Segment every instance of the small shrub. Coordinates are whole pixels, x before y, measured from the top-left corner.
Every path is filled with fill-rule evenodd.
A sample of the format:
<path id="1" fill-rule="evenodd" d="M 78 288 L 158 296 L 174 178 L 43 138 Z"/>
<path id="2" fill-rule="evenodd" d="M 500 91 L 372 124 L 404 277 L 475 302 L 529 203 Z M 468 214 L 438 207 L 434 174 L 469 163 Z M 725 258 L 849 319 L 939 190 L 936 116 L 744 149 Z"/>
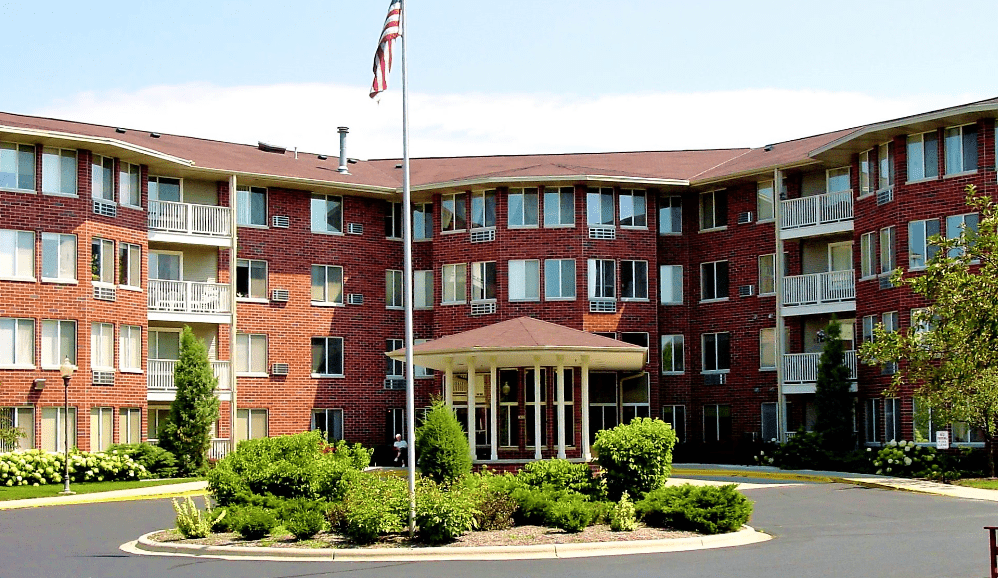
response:
<path id="1" fill-rule="evenodd" d="M 474 500 L 474 507 L 477 512 L 475 518 L 475 527 L 480 530 L 491 531 L 511 528 L 514 524 L 513 516 L 518 508 L 518 504 L 511 496 L 513 489 L 519 486 L 516 476 L 509 474 L 496 475 L 485 468 L 481 473 L 471 475 L 465 478 L 463 488 L 470 493 Z"/>
<path id="2" fill-rule="evenodd" d="M 370 465 L 371 460 L 374 450 L 365 448 L 359 443 L 351 444 L 343 440 L 328 445 L 324 452 L 328 454 L 331 454 L 335 461 L 347 468 L 357 470 L 362 470 Z"/>
<path id="3" fill-rule="evenodd" d="M 636 418 L 628 424 L 622 424 L 611 429 L 598 432 L 592 449 L 597 453 L 596 461 L 603 469 L 608 493 L 611 498 L 617 499 L 625 490 L 639 496 L 663 486 L 671 473 L 672 449 L 676 441 L 676 435 L 670 426 L 661 420 L 649 418 Z"/>
<path id="4" fill-rule="evenodd" d="M 437 400 L 426 415 L 422 424 L 416 431 L 416 451 L 419 455 L 419 468 L 424 475 L 439 483 L 449 483 L 459 479 L 470 473 L 472 463 L 466 435 L 453 412 L 443 402 Z"/>
<path id="5" fill-rule="evenodd" d="M 427 543 L 436 544 L 449 542 L 475 528 L 476 513 L 474 496 L 469 492 L 458 487 L 454 487 L 446 491 L 431 481 L 427 481 L 419 486 L 416 504 L 416 521 L 421 539 Z"/>
<path id="6" fill-rule="evenodd" d="M 112 444 L 106 451 L 110 453 L 115 452 L 126 455 L 144 466 L 151 476 L 155 477 L 166 478 L 176 477 L 178 473 L 177 462 L 176 458 L 172 452 L 152 444 L 146 442 L 135 444 Z"/>
<path id="7" fill-rule="evenodd" d="M 950 479 L 956 477 L 954 472 L 950 470 L 947 461 L 933 446 L 920 445 L 902 440 L 901 442 L 891 441 L 879 450 L 873 459 L 872 464 L 877 474 L 913 478 Z"/>
<path id="8" fill-rule="evenodd" d="M 566 490 L 578 493 L 591 498 L 599 499 L 604 493 L 601 481 L 593 476 L 592 471 L 587 463 L 573 463 L 563 459 L 550 459 L 527 463 L 517 476 L 518 480 L 525 485 L 535 488 L 548 488 L 556 490 Z"/>
<path id="9" fill-rule="evenodd" d="M 637 527 L 635 505 L 630 501 L 628 493 L 625 491 L 618 502 L 614 505 L 610 514 L 610 526 L 612 531 L 633 531 Z"/>
<path id="10" fill-rule="evenodd" d="M 660 488 L 649 493 L 635 505 L 635 509 L 642 520 L 648 525 L 662 527 L 669 527 L 680 530 L 691 530 L 706 534 L 714 534 L 735 531 L 749 520 L 752 510 L 752 504 L 744 496 L 736 491 L 734 484 L 719 486 L 697 486 L 685 485 Z"/>
<path id="11" fill-rule="evenodd" d="M 322 512 L 317 509 L 311 508 L 297 510 L 284 520 L 284 527 L 299 540 L 306 540 L 311 538 L 321 531 L 325 523 L 325 519 Z"/>
<path id="12" fill-rule="evenodd" d="M 546 514 L 550 506 L 569 493 L 550 489 L 539 489 L 523 486 L 514 490 L 511 497 L 517 504 L 518 508 L 513 516 L 517 525 L 544 525 L 547 521 Z"/>
<path id="13" fill-rule="evenodd" d="M 408 523 L 408 489 L 405 479 L 394 477 L 378 477 L 367 474 L 358 475 L 345 494 L 344 503 L 346 510 L 345 523 L 342 528 L 344 534 L 355 542 L 363 544 L 374 542 L 381 534 L 404 531 Z"/>
<path id="14" fill-rule="evenodd" d="M 347 513 L 345 505 L 341 503 L 331 503 L 326 506 L 325 511 L 325 516 L 331 530 L 341 532 L 346 523 L 346 515 Z"/>
<path id="15" fill-rule="evenodd" d="M 192 498 L 188 496 L 181 504 L 175 498 L 172 502 L 177 516 L 176 520 L 178 531 L 186 538 L 203 538 L 209 535 L 214 525 L 226 515 L 224 510 L 219 513 L 213 513 L 211 506 L 206 501 L 206 510 L 202 512 L 195 504 Z"/>
<path id="16" fill-rule="evenodd" d="M 573 533 L 579 533 L 593 522 L 593 509 L 591 504 L 578 494 L 567 494 L 559 500 L 548 505 L 546 512 L 546 524 Z"/>
<path id="17" fill-rule="evenodd" d="M 277 525 L 277 520 L 273 513 L 266 509 L 254 506 L 250 506 L 238 511 L 236 515 L 236 520 L 231 524 L 234 530 L 240 534 L 243 538 L 251 540 L 258 540 L 268 535 Z"/>

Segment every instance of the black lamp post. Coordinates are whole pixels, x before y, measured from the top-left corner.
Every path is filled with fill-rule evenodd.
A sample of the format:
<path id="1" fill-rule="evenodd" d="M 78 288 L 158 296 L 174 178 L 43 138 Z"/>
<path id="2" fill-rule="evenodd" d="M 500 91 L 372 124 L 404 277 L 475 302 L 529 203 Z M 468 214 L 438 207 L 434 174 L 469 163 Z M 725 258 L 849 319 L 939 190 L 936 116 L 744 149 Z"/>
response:
<path id="1" fill-rule="evenodd" d="M 64 490 L 60 492 L 60 495 L 71 495 L 76 494 L 70 488 L 69 465 L 69 441 L 68 430 L 69 414 L 68 391 L 70 380 L 76 368 L 67 356 L 60 367 L 60 373 L 63 379 L 64 391 L 64 421 L 63 426 L 64 436 L 64 456 L 65 460 L 64 467 Z"/>

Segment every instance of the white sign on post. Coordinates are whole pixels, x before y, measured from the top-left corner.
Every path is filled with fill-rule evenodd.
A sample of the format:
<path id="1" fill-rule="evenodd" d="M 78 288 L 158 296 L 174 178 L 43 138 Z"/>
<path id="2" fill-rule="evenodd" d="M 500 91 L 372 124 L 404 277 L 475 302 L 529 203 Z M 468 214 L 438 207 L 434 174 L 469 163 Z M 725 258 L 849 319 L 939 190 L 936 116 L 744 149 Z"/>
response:
<path id="1" fill-rule="evenodd" d="M 944 430 L 942 431 L 936 431 L 936 449 L 943 450 L 949 449 L 950 445 L 949 432 Z"/>

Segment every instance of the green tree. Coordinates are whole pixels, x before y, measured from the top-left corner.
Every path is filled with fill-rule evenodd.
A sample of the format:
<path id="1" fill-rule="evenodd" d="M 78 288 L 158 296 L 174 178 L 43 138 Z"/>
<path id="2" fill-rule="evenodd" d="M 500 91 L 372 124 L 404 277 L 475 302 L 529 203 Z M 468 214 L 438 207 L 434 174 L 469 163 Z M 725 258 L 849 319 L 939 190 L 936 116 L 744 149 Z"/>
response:
<path id="1" fill-rule="evenodd" d="M 426 415 L 422 424 L 416 431 L 416 451 L 419 456 L 419 466 L 422 473 L 437 482 L 448 483 L 456 480 L 470 473 L 472 464 L 467 437 L 456 417 L 443 401 L 436 400 Z"/>
<path id="2" fill-rule="evenodd" d="M 966 227 L 957 238 L 932 237 L 928 240 L 935 252 L 921 274 L 904 276 L 900 269 L 892 275 L 893 284 L 909 287 L 913 293 L 925 300 L 927 307 L 914 313 L 910 328 L 889 333 L 881 326 L 874 331 L 874 341 L 863 345 L 860 352 L 862 361 L 872 364 L 897 361 L 899 367 L 885 395 L 898 395 L 904 387 L 912 387 L 918 406 L 929 409 L 934 423 L 964 422 L 983 431 L 991 476 L 995 477 L 994 446 L 998 416 L 998 282 L 998 206 L 987 196 L 978 194 L 975 187 L 967 186 L 967 204 L 979 212 L 979 228 Z"/>
<path id="3" fill-rule="evenodd" d="M 193 334 L 190 328 L 185 326 L 180 337 L 180 358 L 175 367 L 174 378 L 176 396 L 171 405 L 169 418 L 163 427 L 160 438 L 162 446 L 176 455 L 180 472 L 188 474 L 199 472 L 205 468 L 211 441 L 211 426 L 218 419 L 220 403 L 215 393 L 218 384 L 209 361 L 205 344 Z"/>
<path id="4" fill-rule="evenodd" d="M 841 328 L 839 322 L 834 317 L 825 330 L 825 340 L 817 371 L 815 402 L 817 417 L 815 431 L 820 434 L 823 448 L 841 454 L 853 449 L 853 399 L 850 390 L 850 370 L 845 364 L 845 356 L 841 336 Z"/>

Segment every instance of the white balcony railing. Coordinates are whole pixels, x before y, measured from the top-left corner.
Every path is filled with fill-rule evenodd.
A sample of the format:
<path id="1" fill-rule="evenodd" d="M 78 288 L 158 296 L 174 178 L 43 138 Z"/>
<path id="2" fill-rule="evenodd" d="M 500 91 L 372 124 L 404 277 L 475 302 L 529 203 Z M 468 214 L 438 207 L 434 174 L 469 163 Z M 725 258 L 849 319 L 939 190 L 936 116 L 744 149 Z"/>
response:
<path id="1" fill-rule="evenodd" d="M 806 353 L 784 354 L 783 359 L 783 378 L 785 383 L 816 383 L 819 364 L 821 353 Z M 844 365 L 850 369 L 850 380 L 857 380 L 857 358 L 855 350 L 845 351 Z"/>
<path id="2" fill-rule="evenodd" d="M 152 311 L 220 314 L 230 313 L 230 286 L 226 284 L 203 282 L 179 281 L 150 279 L 148 285 L 148 309 Z"/>
<path id="3" fill-rule="evenodd" d="M 229 207 L 184 203 L 168 201 L 149 201 L 148 226 L 151 230 L 175 233 L 200 235 L 216 237 L 231 237 L 231 215 Z"/>
<path id="4" fill-rule="evenodd" d="M 177 360 L 165 360 L 149 359 L 147 365 L 147 383 L 149 391 L 175 391 L 174 372 Z M 228 390 L 230 386 L 230 366 L 228 361 L 211 361 L 213 372 L 218 381 L 218 390 Z"/>
<path id="5" fill-rule="evenodd" d="M 229 453 L 230 445 L 230 440 L 221 438 L 212 438 L 208 453 L 208 458 L 213 461 L 219 460 L 225 457 Z M 150 438 L 146 441 L 152 445 L 158 445 L 159 440 L 155 438 Z"/>
<path id="6" fill-rule="evenodd" d="M 783 279 L 783 306 L 801 306 L 855 300 L 855 279 L 854 270 L 844 270 L 785 277 Z"/>
<path id="7" fill-rule="evenodd" d="M 781 229 L 792 229 L 834 223 L 853 219 L 853 202 L 852 191 L 848 190 L 781 201 Z"/>

